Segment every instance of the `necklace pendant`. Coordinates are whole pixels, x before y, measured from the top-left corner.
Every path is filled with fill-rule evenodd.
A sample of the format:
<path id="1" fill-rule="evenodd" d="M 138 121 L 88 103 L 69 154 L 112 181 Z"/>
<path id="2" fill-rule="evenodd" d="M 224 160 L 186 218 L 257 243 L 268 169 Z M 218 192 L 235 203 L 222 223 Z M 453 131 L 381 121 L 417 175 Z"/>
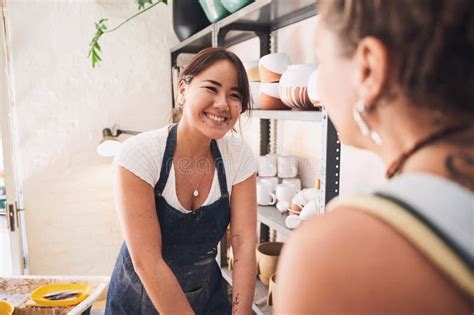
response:
<path id="1" fill-rule="evenodd" d="M 195 189 L 193 193 L 194 197 L 198 197 L 199 195 L 199 193 L 197 189 Z"/>

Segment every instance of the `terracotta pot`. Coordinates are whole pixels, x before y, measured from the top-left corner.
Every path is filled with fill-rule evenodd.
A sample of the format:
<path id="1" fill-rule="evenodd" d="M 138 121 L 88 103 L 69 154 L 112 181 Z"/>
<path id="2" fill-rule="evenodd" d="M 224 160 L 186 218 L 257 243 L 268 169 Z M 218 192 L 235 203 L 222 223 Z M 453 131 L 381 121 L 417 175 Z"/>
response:
<path id="1" fill-rule="evenodd" d="M 300 109 L 312 109 L 313 105 L 308 95 L 308 81 L 312 72 L 316 70 L 316 66 L 311 64 L 303 64 L 299 65 L 290 65 L 286 71 L 283 74 L 280 80 L 279 91 L 280 96 L 283 103 L 290 107 Z"/>
<path id="2" fill-rule="evenodd" d="M 275 273 L 279 257 L 283 244 L 284 243 L 278 242 L 266 242 L 258 245 L 257 250 L 257 269 L 258 275 L 263 284 L 268 285 L 271 275 Z"/>
<path id="3" fill-rule="evenodd" d="M 261 83 L 260 87 L 259 98 L 259 105 L 260 109 L 267 110 L 285 110 L 289 109 L 281 100 L 279 95 L 279 91 L 278 89 L 279 83 Z"/>
<path id="4" fill-rule="evenodd" d="M 288 55 L 284 53 L 273 53 L 264 56 L 260 59 L 259 64 L 260 79 L 262 83 L 273 83 L 278 82 L 290 63 L 290 59 Z"/>

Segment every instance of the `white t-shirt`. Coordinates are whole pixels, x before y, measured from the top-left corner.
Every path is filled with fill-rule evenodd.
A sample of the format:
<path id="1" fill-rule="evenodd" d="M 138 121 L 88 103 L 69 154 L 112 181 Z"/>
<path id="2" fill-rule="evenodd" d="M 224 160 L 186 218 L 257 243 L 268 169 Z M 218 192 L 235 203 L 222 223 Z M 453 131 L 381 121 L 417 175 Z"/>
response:
<path id="1" fill-rule="evenodd" d="M 128 139 L 123 143 L 120 151 L 115 157 L 114 164 L 122 166 L 149 184 L 154 188 L 158 181 L 159 177 L 168 134 L 168 125 L 163 128 L 142 133 Z M 222 157 L 226 174 L 227 185 L 229 194 L 232 194 L 232 186 L 242 182 L 256 172 L 256 159 L 254 154 L 250 147 L 246 144 L 242 138 L 232 134 L 227 134 L 221 139 L 217 139 L 217 144 Z M 175 173 L 174 165 L 172 165 L 168 179 L 164 189 L 162 195 L 171 206 L 183 212 L 190 212 L 180 204 L 176 194 Z M 216 169 L 209 194 L 203 205 L 208 205 L 218 200 L 221 196 L 217 172 Z"/>

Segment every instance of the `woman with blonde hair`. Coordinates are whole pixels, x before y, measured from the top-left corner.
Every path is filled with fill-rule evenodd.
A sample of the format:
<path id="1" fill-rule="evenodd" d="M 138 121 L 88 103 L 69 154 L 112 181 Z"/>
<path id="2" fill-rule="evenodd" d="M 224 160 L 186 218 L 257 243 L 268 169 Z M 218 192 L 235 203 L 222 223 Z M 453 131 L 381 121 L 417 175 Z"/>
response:
<path id="1" fill-rule="evenodd" d="M 473 314 L 474 280 L 472 272 L 474 266 L 474 128 L 474 2 L 470 0 L 320 0 L 319 5 L 320 20 L 317 30 L 317 56 L 320 63 L 319 89 L 322 102 L 326 107 L 343 143 L 372 151 L 386 163 L 388 181 L 371 194 L 339 198 L 328 205 L 326 214 L 305 224 L 293 234 L 283 251 L 278 271 L 278 288 L 274 298 L 276 314 L 405 314 L 412 313 Z"/>

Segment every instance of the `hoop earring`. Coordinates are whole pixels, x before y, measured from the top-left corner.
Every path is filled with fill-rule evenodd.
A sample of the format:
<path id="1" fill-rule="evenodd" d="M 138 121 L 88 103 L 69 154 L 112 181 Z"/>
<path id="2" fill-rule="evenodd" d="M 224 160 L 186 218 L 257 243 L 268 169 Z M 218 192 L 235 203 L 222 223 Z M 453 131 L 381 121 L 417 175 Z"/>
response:
<path id="1" fill-rule="evenodd" d="M 365 106 L 365 102 L 361 99 L 359 99 L 356 103 L 353 108 L 353 117 L 359 128 L 361 132 L 364 136 L 369 136 L 374 143 L 378 145 L 382 145 L 384 143 L 383 142 L 380 136 L 376 131 L 372 130 L 368 124 L 367 124 L 362 115 L 362 114 L 367 112 Z"/>

